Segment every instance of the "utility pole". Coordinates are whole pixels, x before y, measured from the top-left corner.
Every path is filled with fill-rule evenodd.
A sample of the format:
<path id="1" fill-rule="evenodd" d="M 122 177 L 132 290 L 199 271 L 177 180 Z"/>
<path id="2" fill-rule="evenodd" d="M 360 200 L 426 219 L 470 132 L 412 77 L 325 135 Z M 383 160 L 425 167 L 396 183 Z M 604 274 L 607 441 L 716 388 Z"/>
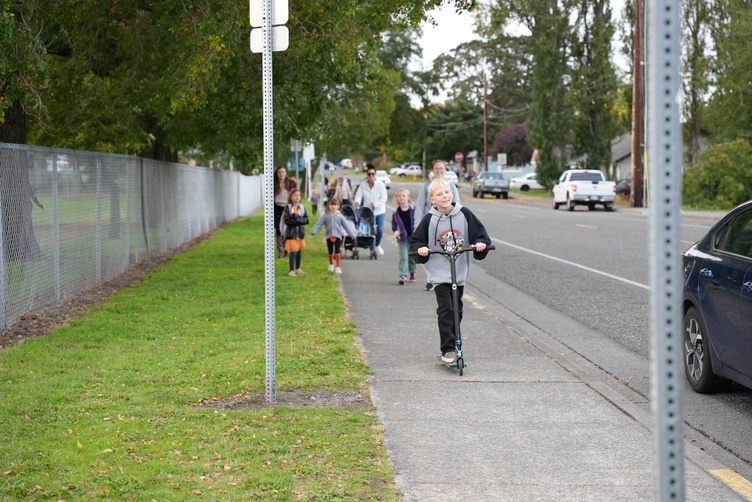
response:
<path id="1" fill-rule="evenodd" d="M 642 13 L 642 0 L 634 0 L 634 7 L 633 65 L 633 96 L 632 119 L 631 174 L 630 203 L 631 207 L 643 207 L 643 188 L 644 167 L 643 163 L 644 113 L 644 87 L 642 47 L 643 30 Z"/>
<path id="2" fill-rule="evenodd" d="M 488 165 L 487 136 L 487 82 L 485 70 L 483 74 L 484 94 L 484 107 L 483 111 L 484 115 L 484 171 L 488 172 Z"/>

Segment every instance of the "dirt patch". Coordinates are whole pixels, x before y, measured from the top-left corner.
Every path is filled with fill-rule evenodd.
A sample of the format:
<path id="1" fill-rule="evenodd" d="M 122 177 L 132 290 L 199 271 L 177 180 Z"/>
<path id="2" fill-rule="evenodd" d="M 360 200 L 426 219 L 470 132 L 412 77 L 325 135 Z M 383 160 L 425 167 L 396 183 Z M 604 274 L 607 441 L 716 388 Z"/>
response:
<path id="1" fill-rule="evenodd" d="M 62 303 L 45 307 L 37 311 L 24 315 L 11 326 L 0 334 L 0 348 L 22 342 L 25 338 L 43 336 L 59 328 L 67 325 L 73 320 L 82 316 L 86 309 L 106 302 L 114 292 L 135 283 L 149 273 L 169 263 L 173 256 L 186 252 L 191 248 L 211 236 L 213 232 L 209 232 L 170 250 L 145 259 L 131 266 L 114 278 L 100 285 L 67 297 Z"/>
<path id="2" fill-rule="evenodd" d="M 203 400 L 199 407 L 215 408 L 225 410 L 251 409 L 255 410 L 273 407 L 285 406 L 296 407 L 313 407 L 317 406 L 338 407 L 349 407 L 366 408 L 372 406 L 370 398 L 361 392 L 354 391 L 350 392 L 338 392 L 311 390 L 303 391 L 277 391 L 275 402 L 267 402 L 265 392 L 251 393 L 244 393 L 225 398 L 216 398 Z"/>

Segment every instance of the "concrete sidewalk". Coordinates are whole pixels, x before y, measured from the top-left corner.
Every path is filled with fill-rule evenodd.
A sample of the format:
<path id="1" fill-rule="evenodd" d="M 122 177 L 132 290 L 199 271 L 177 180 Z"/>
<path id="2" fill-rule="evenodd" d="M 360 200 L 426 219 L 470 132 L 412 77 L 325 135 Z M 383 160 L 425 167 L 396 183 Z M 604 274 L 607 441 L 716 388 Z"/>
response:
<path id="1" fill-rule="evenodd" d="M 343 259 L 342 286 L 352 317 L 361 332 L 367 360 L 374 373 L 370 391 L 385 431 L 387 448 L 406 501 L 643 501 L 656 499 L 650 415 L 641 404 L 627 398 L 629 390 L 504 306 L 503 296 L 515 293 L 488 275 L 474 260 L 464 298 L 463 336 L 466 365 L 464 377 L 440 364 L 435 295 L 424 290 L 425 273 L 419 265 L 416 283 L 398 285 L 398 255 L 395 239 L 390 236 L 381 244 L 387 254 L 372 261 L 362 252 L 359 260 Z M 700 448 L 718 448 L 702 437 L 685 441 L 685 471 L 686 501 L 714 501 L 748 500 L 709 472 L 727 468 Z"/>

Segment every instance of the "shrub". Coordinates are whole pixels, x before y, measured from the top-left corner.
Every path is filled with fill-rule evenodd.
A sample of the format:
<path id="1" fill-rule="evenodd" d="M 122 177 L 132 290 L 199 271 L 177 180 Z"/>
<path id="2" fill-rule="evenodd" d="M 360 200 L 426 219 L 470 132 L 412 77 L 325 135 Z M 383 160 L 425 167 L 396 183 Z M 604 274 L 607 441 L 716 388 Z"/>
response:
<path id="1" fill-rule="evenodd" d="M 739 139 L 730 142 L 720 143 L 711 147 L 700 156 L 699 162 L 688 169 L 684 177 L 683 191 L 684 205 L 701 209 L 709 209 L 728 210 L 752 198 L 752 147 L 745 139 Z"/>

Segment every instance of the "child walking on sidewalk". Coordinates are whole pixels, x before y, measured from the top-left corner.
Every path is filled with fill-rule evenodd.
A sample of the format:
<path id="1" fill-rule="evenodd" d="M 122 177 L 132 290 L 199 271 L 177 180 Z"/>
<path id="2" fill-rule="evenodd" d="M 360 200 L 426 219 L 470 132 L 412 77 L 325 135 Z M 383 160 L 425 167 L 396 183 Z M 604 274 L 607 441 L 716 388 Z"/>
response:
<path id="1" fill-rule="evenodd" d="M 411 200 L 409 190 L 405 189 L 401 189 L 397 191 L 395 198 L 398 208 L 393 212 L 392 219 L 392 230 L 395 234 L 398 244 L 400 258 L 399 265 L 399 284 L 403 286 L 408 279 L 409 272 L 409 282 L 415 282 L 416 263 L 408 254 L 414 226 L 414 221 L 415 207 Z"/>
<path id="2" fill-rule="evenodd" d="M 453 362 L 456 356 L 455 348 L 456 338 L 454 327 L 451 268 L 449 261 L 442 255 L 431 255 L 430 251 L 435 250 L 450 252 L 470 246 L 474 248 L 473 257 L 479 260 L 484 259 L 488 252 L 486 248 L 491 242 L 484 226 L 470 210 L 458 203 L 453 203 L 453 197 L 449 182 L 443 178 L 438 178 L 431 182 L 428 188 L 431 203 L 435 205 L 419 223 L 416 229 L 409 250 L 419 253 L 415 260 L 419 263 L 425 263 L 428 274 L 428 281 L 433 284 L 438 306 L 437 310 L 442 360 L 447 363 Z M 461 300 L 470 265 L 470 252 L 458 258 L 455 263 L 459 320 L 461 322 L 463 305 Z"/>
<path id="3" fill-rule="evenodd" d="M 288 198 L 288 204 L 283 213 L 280 226 L 285 238 L 284 250 L 288 253 L 289 257 L 290 276 L 303 275 L 304 271 L 300 267 L 302 251 L 305 247 L 305 242 L 304 238 L 305 234 L 304 226 L 309 223 L 307 214 L 304 206 L 300 204 L 301 198 L 301 192 L 297 189 L 291 189 Z"/>
<path id="4" fill-rule="evenodd" d="M 315 235 L 322 226 L 325 226 L 328 251 L 329 267 L 330 272 L 336 271 L 337 274 L 341 274 L 341 251 L 343 232 L 346 232 L 351 238 L 356 239 L 356 232 L 349 226 L 346 218 L 339 212 L 340 202 L 338 198 L 331 198 L 327 200 L 326 207 L 327 210 L 312 228 L 311 235 Z"/>

